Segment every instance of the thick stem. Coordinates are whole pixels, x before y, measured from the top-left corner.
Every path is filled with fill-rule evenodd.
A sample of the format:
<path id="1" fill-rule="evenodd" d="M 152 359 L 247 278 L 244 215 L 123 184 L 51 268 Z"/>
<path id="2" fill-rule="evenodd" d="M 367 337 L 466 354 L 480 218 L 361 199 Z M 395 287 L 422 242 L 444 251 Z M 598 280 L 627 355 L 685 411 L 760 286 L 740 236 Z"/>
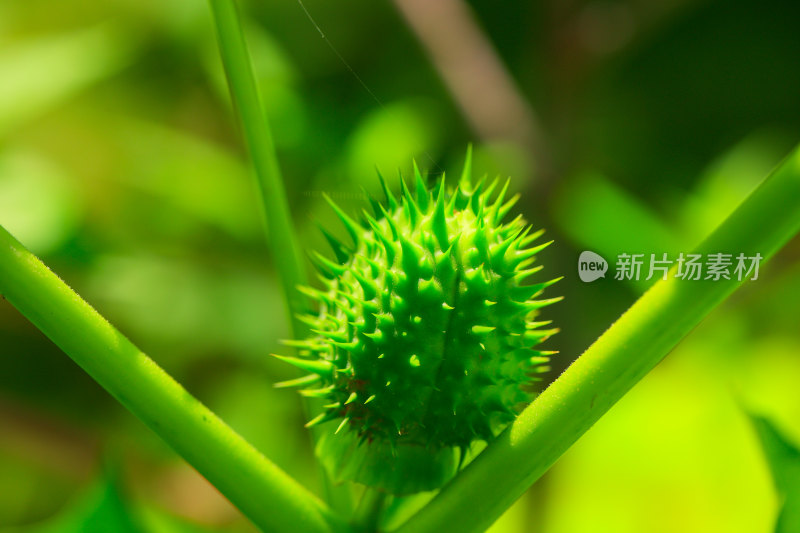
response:
<path id="1" fill-rule="evenodd" d="M 732 275 L 730 280 L 710 281 L 692 281 L 669 278 L 656 284 L 644 295 L 522 413 L 514 423 L 508 428 L 428 505 L 398 529 L 398 533 L 432 533 L 440 531 L 478 532 L 483 530 L 493 522 L 614 404 L 651 370 L 667 353 L 722 301 L 744 282 Z M 800 230 L 800 146 L 791 154 L 694 253 L 706 254 L 722 252 L 769 258 Z"/>
<path id="2" fill-rule="evenodd" d="M 162 438 L 193 466 L 250 519 L 265 531 L 292 531 L 329 532 L 340 522 L 324 504 L 250 445 L 136 347 L 5 230 L 0 225 L 0 293 L 25 316 L 111 394 Z"/>

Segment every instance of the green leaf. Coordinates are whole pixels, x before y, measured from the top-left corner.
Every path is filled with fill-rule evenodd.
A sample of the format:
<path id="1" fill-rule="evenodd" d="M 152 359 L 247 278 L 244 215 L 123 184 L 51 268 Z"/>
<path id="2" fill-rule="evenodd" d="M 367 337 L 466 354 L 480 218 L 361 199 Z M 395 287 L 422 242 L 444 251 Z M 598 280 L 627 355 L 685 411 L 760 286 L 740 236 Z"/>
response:
<path id="1" fill-rule="evenodd" d="M 222 530 L 198 525 L 159 509 L 132 504 L 116 477 L 111 473 L 96 482 L 54 517 L 34 525 L 10 530 L 0 529 L 4 533 L 183 533 L 211 533 Z"/>
<path id="2" fill-rule="evenodd" d="M 572 241 L 588 250 L 593 250 L 610 260 L 622 253 L 641 253 L 647 251 L 666 252 L 672 254 L 678 252 L 684 239 L 672 229 L 660 215 L 642 201 L 599 174 L 588 173 L 568 182 L 555 196 L 555 215 L 560 227 Z M 630 283 L 641 292 L 652 284 L 643 280 Z"/>
<path id="3" fill-rule="evenodd" d="M 782 502 L 782 509 L 779 514 L 775 529 L 775 533 L 792 533 L 800 531 L 800 448 L 785 435 L 769 420 L 759 416 L 751 415 L 751 420 L 759 437 L 772 473 L 779 497 Z"/>
<path id="4" fill-rule="evenodd" d="M 252 201 L 253 187 L 247 166 L 225 147 L 187 132 L 136 119 L 121 121 L 118 136 L 123 168 L 112 177 L 118 179 L 127 186 L 156 197 L 171 210 L 175 210 L 196 220 L 216 227 L 241 240 L 255 240 L 261 237 L 261 227 L 257 205 Z"/>
<path id="5" fill-rule="evenodd" d="M 117 28 L 106 25 L 77 31 L 54 36 L 41 37 L 6 48 L 0 55 L 0 136 L 15 127 L 36 116 L 95 82 L 117 72 L 132 55 L 134 42 Z"/>
<path id="6" fill-rule="evenodd" d="M 429 152 L 435 152 L 439 142 L 440 134 L 435 125 L 436 110 L 424 101 L 410 100 L 403 100 L 390 103 L 371 112 L 363 118 L 348 139 L 346 170 L 349 176 L 372 193 L 377 192 L 377 184 L 373 178 L 376 167 L 390 176 L 400 168 L 405 176 L 413 176 L 411 161 L 415 157 L 420 158 L 420 163 L 424 166 L 430 165 Z M 366 177 L 365 181 L 357 181 L 360 176 Z"/>
<path id="7" fill-rule="evenodd" d="M 36 152 L 18 149 L 7 149 L 0 154 L 0 223 L 24 240 L 36 254 L 48 254 L 56 250 L 74 235 L 78 227 L 82 216 L 81 199 L 70 175 L 64 173 L 60 167 Z"/>
<path id="8" fill-rule="evenodd" d="M 692 190 L 688 195 L 682 195 L 676 208 L 680 225 L 683 229 L 683 234 L 694 244 L 709 235 L 758 185 L 762 177 L 768 173 L 791 145 L 779 132 L 771 130 L 759 130 L 747 136 L 711 162 L 699 177 Z"/>
<path id="9" fill-rule="evenodd" d="M 201 526 L 170 514 L 154 507 L 140 509 L 141 521 L 144 526 L 146 533 L 210 533 L 226 531 L 231 531 L 231 528 L 222 528 Z"/>
<path id="10" fill-rule="evenodd" d="M 112 531 L 116 533 L 144 533 L 142 528 L 113 476 L 109 476 L 99 482 L 87 491 L 70 506 L 55 517 L 41 524 L 19 530 L 28 533 L 106 533 Z"/>

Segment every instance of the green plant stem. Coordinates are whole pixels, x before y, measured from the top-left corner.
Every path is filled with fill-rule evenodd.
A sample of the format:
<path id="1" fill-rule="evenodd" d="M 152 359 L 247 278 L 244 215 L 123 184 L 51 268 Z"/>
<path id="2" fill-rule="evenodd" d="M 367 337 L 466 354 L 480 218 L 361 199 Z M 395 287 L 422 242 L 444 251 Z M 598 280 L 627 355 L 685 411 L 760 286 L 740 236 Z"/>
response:
<path id="1" fill-rule="evenodd" d="M 671 276 L 665 281 L 659 281 L 646 293 L 520 415 L 499 437 L 424 508 L 396 531 L 404 533 L 433 533 L 443 531 L 478 532 L 489 526 L 583 434 L 648 372 L 715 307 L 743 283 L 737 280 L 703 281 L 678 280 Z M 800 147 L 798 147 L 695 252 L 702 254 L 723 252 L 750 256 L 760 253 L 766 260 L 800 230 Z"/>
<path id="2" fill-rule="evenodd" d="M 307 285 L 307 277 L 297 241 L 268 120 L 260 100 L 235 0 L 209 0 L 217 33 L 219 48 L 233 104 L 236 109 L 246 144 L 253 163 L 269 238 L 271 255 L 279 273 L 288 309 L 294 336 L 303 336 L 306 326 L 296 318 L 296 314 L 306 309 L 303 297 L 295 288 L 299 285 Z"/>
<path id="3" fill-rule="evenodd" d="M 216 29 L 220 53 L 225 71 L 231 96 L 254 167 L 269 239 L 270 250 L 281 280 L 294 338 L 303 338 L 308 332 L 307 326 L 296 316 L 308 308 L 296 286 L 308 284 L 304 266 L 297 242 L 268 121 L 259 97 L 254 75 L 235 0 L 209 0 Z M 326 472 L 321 468 L 322 481 L 326 499 L 336 509 L 347 514 L 353 506 L 346 486 L 340 490 L 334 487 Z M 307 400 L 304 404 L 309 420 L 321 412 L 319 405 Z M 317 442 L 319 428 L 311 428 L 312 442 Z"/>
<path id="4" fill-rule="evenodd" d="M 325 505 L 260 453 L 190 394 L 83 300 L 0 225 L 0 293 L 14 306 L 110 393 L 163 439 L 193 466 L 250 519 L 265 531 L 293 531 L 330 532 L 340 522 Z"/>

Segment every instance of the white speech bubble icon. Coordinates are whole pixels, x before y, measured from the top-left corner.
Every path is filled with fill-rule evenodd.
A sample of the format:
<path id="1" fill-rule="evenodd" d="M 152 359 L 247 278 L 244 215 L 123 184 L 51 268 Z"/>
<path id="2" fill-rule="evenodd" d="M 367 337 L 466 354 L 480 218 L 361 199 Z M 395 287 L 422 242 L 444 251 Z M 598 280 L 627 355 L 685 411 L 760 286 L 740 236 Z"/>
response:
<path id="1" fill-rule="evenodd" d="M 580 279 L 584 282 L 591 282 L 599 278 L 604 277 L 608 269 L 608 263 L 603 257 L 591 251 L 583 251 L 580 255 L 578 261 L 578 272 Z"/>

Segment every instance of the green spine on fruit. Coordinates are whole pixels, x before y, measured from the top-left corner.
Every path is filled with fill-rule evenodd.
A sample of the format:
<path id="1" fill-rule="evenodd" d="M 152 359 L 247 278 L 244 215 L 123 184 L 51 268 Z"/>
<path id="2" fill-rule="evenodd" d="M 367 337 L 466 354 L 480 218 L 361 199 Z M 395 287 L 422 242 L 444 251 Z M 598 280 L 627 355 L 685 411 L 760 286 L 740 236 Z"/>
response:
<path id="1" fill-rule="evenodd" d="M 364 211 L 360 221 L 354 220 L 328 199 L 353 242 L 345 245 L 325 231 L 334 253 L 333 259 L 313 254 L 325 289 L 302 289 L 318 306 L 318 313 L 302 316 L 313 332 L 305 339 L 286 343 L 299 349 L 299 357 L 278 357 L 310 373 L 306 376 L 280 385 L 302 387 L 300 394 L 324 400 L 323 412 L 307 425 L 330 423 L 331 432 L 319 440 L 317 453 L 337 480 L 350 479 L 397 494 L 435 489 L 450 478 L 473 441 L 490 441 L 532 398 L 532 385 L 547 368 L 548 352 L 538 350 L 536 346 L 558 330 L 543 328 L 550 323 L 535 321 L 539 309 L 559 299 L 537 299 L 544 288 L 558 280 L 526 283 L 542 267 L 533 266 L 536 254 L 551 243 L 535 244 L 542 232 L 533 232 L 521 216 L 502 222 L 519 197 L 506 199 L 508 181 L 493 198 L 498 182 L 471 184 L 469 153 L 461 179 L 455 190 L 448 190 L 443 177 L 429 190 L 415 164 L 414 192 L 401 180 L 401 194 L 396 198 L 379 175 L 387 199 L 382 204 L 370 198 L 374 213 Z"/>

